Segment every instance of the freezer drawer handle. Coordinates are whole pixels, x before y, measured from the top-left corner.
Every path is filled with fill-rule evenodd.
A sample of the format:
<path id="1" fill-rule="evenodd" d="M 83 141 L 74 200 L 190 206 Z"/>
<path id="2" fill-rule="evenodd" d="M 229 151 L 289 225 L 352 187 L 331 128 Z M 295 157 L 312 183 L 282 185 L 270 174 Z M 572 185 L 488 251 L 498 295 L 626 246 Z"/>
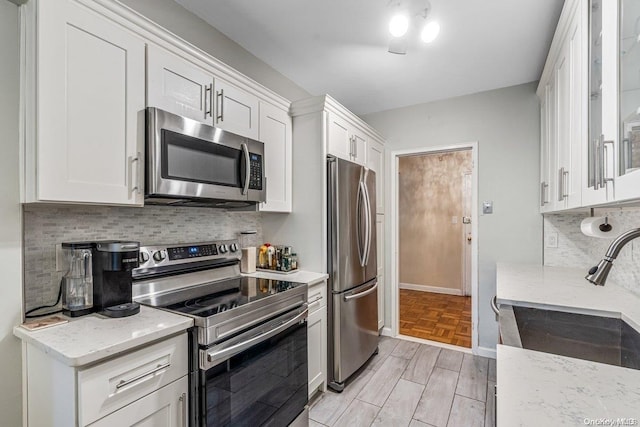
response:
<path id="1" fill-rule="evenodd" d="M 360 298 L 370 294 L 376 290 L 378 286 L 378 283 L 376 282 L 373 287 L 367 290 L 353 295 L 343 297 L 346 302 L 347 301 Z"/>

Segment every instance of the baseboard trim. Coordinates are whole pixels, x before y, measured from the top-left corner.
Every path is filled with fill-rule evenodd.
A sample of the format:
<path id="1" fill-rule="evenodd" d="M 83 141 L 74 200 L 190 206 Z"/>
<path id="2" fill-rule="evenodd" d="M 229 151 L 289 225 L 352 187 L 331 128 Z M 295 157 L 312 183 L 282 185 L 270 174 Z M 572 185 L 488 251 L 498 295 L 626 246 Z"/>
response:
<path id="1" fill-rule="evenodd" d="M 495 348 L 491 348 L 478 346 L 475 353 L 477 355 L 489 358 L 496 359 L 496 353 L 497 353 Z"/>
<path id="2" fill-rule="evenodd" d="M 393 337 L 393 336 L 391 328 L 387 327 L 383 327 L 381 331 L 381 335 L 384 336 Z"/>
<path id="3" fill-rule="evenodd" d="M 466 353 L 472 354 L 472 349 L 466 347 L 449 344 L 415 337 L 406 335 L 399 334 L 396 338 L 408 341 L 410 341 L 433 346 L 448 349 Z"/>
<path id="4" fill-rule="evenodd" d="M 436 293 L 453 295 L 462 296 L 463 294 L 462 290 L 449 288 L 432 286 L 412 284 L 408 283 L 400 283 L 399 286 L 400 289 L 404 289 L 411 290 Z"/>

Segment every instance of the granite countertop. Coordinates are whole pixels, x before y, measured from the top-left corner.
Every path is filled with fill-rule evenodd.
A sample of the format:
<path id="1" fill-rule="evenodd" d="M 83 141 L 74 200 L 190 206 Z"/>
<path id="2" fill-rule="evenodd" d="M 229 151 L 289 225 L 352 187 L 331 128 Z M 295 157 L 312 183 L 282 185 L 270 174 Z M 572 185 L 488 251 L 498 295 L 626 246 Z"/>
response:
<path id="1" fill-rule="evenodd" d="M 529 426 L 552 425 L 556 426 L 611 425 L 616 424 L 594 424 L 600 420 L 634 419 L 628 425 L 640 425 L 640 370 L 626 368 L 498 344 L 497 353 L 497 381 L 498 387 L 497 414 L 499 426 Z M 601 316 L 621 318 L 636 330 L 640 330 L 640 298 L 609 280 L 604 287 L 591 285 L 584 278 L 586 272 L 582 269 L 509 264 L 499 263 L 497 267 L 497 291 L 498 303 Z"/>
<path id="2" fill-rule="evenodd" d="M 139 314 L 127 317 L 114 319 L 94 314 L 73 319 L 66 323 L 34 331 L 30 331 L 20 326 L 14 328 L 14 335 L 26 342 L 32 344 L 68 366 L 80 367 L 180 332 L 190 328 L 193 324 L 193 320 L 188 317 L 141 305 Z"/>
<path id="3" fill-rule="evenodd" d="M 242 274 L 243 276 L 276 280 L 280 280 L 292 282 L 306 283 L 309 287 L 325 280 L 329 277 L 327 273 L 319 273 L 302 270 L 296 272 L 287 274 L 266 272 L 267 271 L 258 271 L 254 273 L 246 274 Z"/>

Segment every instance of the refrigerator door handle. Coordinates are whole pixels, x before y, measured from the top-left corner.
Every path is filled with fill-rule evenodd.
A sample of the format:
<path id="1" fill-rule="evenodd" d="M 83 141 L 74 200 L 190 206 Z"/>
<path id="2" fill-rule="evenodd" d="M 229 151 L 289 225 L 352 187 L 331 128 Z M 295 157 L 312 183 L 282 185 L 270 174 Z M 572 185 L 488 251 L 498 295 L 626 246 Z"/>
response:
<path id="1" fill-rule="evenodd" d="M 357 203 L 356 211 L 357 213 L 357 234 L 356 238 L 357 242 L 359 259 L 361 267 L 363 267 L 366 265 L 365 258 L 365 249 L 367 245 L 367 234 L 368 230 L 365 230 L 365 240 L 364 245 L 361 244 L 362 234 L 362 224 L 361 222 L 362 218 L 361 211 L 364 203 L 366 207 L 366 188 L 364 183 L 361 179 L 358 186 Z M 367 222 L 365 224 L 366 227 L 370 219 L 367 218 Z"/>
<path id="2" fill-rule="evenodd" d="M 347 301 L 355 299 L 361 298 L 372 293 L 376 290 L 378 286 L 378 282 L 376 282 L 372 287 L 365 291 L 355 294 L 348 296 L 344 296 L 344 300 Z"/>
<path id="3" fill-rule="evenodd" d="M 369 170 L 365 170 L 365 176 L 363 180 L 364 188 L 365 201 L 366 211 L 366 226 L 365 255 L 364 260 L 363 267 L 367 265 L 369 261 L 371 245 L 372 237 L 372 227 L 371 214 L 372 216 L 371 202 L 367 185 L 366 184 L 366 179 L 368 171 Z"/>

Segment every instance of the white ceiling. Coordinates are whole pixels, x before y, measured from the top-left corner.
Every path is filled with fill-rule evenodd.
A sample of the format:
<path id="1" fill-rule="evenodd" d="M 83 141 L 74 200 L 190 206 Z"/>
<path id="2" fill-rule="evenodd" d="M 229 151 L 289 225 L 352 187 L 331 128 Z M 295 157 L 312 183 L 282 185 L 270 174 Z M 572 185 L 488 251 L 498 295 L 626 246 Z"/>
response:
<path id="1" fill-rule="evenodd" d="M 387 52 L 389 41 L 388 24 L 392 11 L 387 0 L 175 0 L 180 4 L 206 21 L 259 58 L 314 95 L 328 93 L 359 115 L 539 80 L 546 56 L 564 0 L 431 0 L 432 11 L 430 17 L 439 21 L 441 28 L 440 36 L 430 45 L 421 44 L 418 31 L 408 36 L 416 42 L 409 44 L 407 55 L 395 55 Z M 414 2 L 416 11 L 425 0 L 402 0 Z"/>

